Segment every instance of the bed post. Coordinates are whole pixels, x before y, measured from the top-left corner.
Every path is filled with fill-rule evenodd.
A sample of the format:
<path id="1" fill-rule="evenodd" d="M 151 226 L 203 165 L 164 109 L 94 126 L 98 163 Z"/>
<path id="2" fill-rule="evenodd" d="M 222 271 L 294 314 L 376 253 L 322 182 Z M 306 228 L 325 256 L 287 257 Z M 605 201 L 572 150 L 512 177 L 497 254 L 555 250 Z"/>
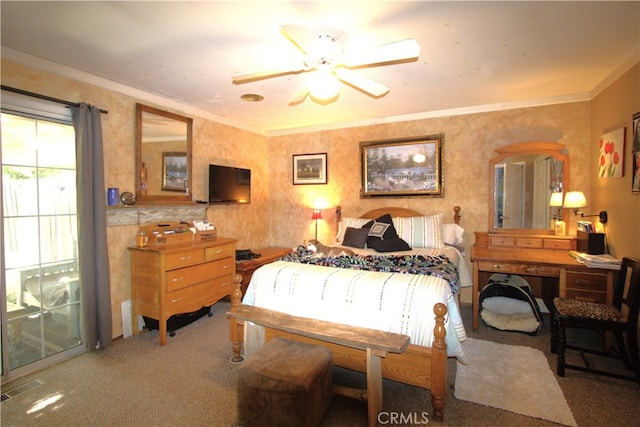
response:
<path id="1" fill-rule="evenodd" d="M 454 206 L 453 211 L 454 209 L 454 223 L 458 225 L 459 225 L 460 219 L 461 218 L 460 214 L 460 210 L 461 210 L 460 206 Z"/>
<path id="2" fill-rule="evenodd" d="M 241 356 L 244 327 L 244 323 L 233 318 L 229 318 L 230 334 L 230 339 L 232 344 L 233 354 L 230 361 L 235 363 L 243 360 L 242 354 Z M 232 309 L 241 305 L 242 297 L 241 285 L 242 277 L 239 273 L 233 276 L 233 291 L 231 294 L 231 307 Z"/>
<path id="3" fill-rule="evenodd" d="M 446 332 L 445 325 L 445 316 L 447 312 L 446 306 L 441 303 L 437 303 L 434 307 L 435 318 L 434 337 L 434 341 L 432 346 L 431 377 L 431 393 L 432 397 L 431 401 L 433 408 L 433 418 L 438 421 L 443 421 L 443 411 L 445 406 L 447 367 L 447 353 L 445 339 Z"/>
<path id="4" fill-rule="evenodd" d="M 337 206 L 336 207 L 335 213 L 336 215 L 336 235 L 337 237 L 340 230 L 340 223 L 342 220 L 342 213 L 341 206 L 339 205 Z M 338 239 L 336 236 L 336 241 L 338 241 Z"/>

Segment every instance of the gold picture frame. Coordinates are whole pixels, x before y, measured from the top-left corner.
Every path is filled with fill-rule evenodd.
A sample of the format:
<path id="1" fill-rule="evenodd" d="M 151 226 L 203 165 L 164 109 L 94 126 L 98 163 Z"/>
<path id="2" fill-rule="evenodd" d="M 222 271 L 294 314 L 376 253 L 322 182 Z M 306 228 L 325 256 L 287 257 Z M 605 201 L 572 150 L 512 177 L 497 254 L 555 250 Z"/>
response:
<path id="1" fill-rule="evenodd" d="M 385 197 L 408 197 L 412 196 L 431 197 L 444 197 L 442 156 L 444 139 L 444 134 L 374 141 L 366 141 L 360 142 L 362 178 L 361 198 Z"/>

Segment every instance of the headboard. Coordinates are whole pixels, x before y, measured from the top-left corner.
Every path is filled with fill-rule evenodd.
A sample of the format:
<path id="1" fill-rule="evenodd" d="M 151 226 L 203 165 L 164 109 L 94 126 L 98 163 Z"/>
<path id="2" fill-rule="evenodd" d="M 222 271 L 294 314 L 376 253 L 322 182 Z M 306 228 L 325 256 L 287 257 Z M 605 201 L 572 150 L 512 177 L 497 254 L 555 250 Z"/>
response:
<path id="1" fill-rule="evenodd" d="M 360 218 L 370 219 L 374 219 L 388 213 L 393 217 L 407 217 L 422 216 L 423 214 L 410 209 L 398 207 L 387 207 L 383 208 L 380 208 L 369 211 L 361 215 Z M 453 209 L 454 214 L 453 219 L 454 223 L 459 225 L 461 216 L 460 215 L 461 208 L 458 206 L 454 206 Z M 335 211 L 338 224 L 342 219 L 342 213 L 341 206 L 337 206 Z"/>

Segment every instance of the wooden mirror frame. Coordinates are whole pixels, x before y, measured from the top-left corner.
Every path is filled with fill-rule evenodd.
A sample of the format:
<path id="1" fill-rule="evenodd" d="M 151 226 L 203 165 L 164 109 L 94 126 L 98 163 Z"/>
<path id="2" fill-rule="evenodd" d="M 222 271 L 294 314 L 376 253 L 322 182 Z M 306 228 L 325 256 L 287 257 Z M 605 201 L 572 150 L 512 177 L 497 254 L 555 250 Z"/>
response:
<path id="1" fill-rule="evenodd" d="M 136 176 L 135 180 L 136 184 L 136 203 L 139 205 L 155 205 L 178 204 L 193 204 L 191 195 L 193 191 L 192 186 L 192 127 L 193 119 L 137 103 L 136 108 Z M 143 112 L 149 113 L 186 123 L 186 149 L 187 171 L 187 180 L 189 188 L 189 193 L 176 193 L 176 195 L 167 195 L 143 194 L 141 186 L 142 182 L 141 178 L 142 170 L 142 142 Z"/>
<path id="2" fill-rule="evenodd" d="M 547 155 L 563 162 L 563 170 L 562 174 L 563 192 L 565 195 L 570 187 L 570 172 L 569 155 L 562 152 L 565 146 L 564 144 L 549 142 L 525 142 L 521 143 L 517 143 L 495 149 L 499 156 L 492 159 L 489 164 L 489 231 L 495 233 L 513 233 L 536 234 L 554 234 L 554 229 L 522 228 L 501 228 L 495 227 L 494 220 L 495 192 L 495 166 L 510 157 L 530 154 L 541 155 Z M 568 223 L 569 219 L 569 214 L 567 209 L 562 209 L 562 217 L 564 221 Z"/>

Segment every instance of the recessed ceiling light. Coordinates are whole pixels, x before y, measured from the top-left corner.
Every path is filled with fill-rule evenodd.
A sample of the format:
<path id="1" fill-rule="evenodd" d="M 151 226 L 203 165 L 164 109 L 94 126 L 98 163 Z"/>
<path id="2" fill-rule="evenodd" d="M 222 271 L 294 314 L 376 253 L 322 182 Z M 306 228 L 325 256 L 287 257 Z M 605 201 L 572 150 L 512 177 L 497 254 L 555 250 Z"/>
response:
<path id="1" fill-rule="evenodd" d="M 264 98 L 262 95 L 257 94 L 253 94 L 249 93 L 250 94 L 242 94 L 240 98 L 245 101 L 250 102 L 259 102 L 265 99 Z"/>

